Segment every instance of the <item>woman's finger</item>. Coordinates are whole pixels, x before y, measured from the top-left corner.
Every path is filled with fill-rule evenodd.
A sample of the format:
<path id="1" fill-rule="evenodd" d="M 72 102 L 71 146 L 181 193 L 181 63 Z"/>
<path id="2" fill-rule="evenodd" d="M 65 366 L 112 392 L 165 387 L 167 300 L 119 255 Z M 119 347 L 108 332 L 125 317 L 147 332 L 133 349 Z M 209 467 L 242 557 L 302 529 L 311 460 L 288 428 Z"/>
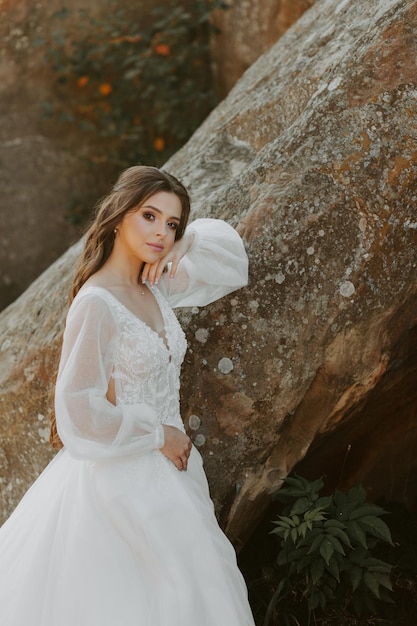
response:
<path id="1" fill-rule="evenodd" d="M 149 268 L 149 264 L 147 263 L 143 266 L 141 274 L 141 279 L 142 283 L 144 283 L 148 280 Z"/>
<path id="2" fill-rule="evenodd" d="M 170 272 L 170 278 L 174 278 L 175 275 L 178 267 L 179 259 L 176 255 L 172 259 L 171 263 Z"/>
<path id="3" fill-rule="evenodd" d="M 142 280 L 144 279 L 148 281 L 151 286 L 158 283 L 161 277 L 168 262 L 168 254 L 167 256 L 152 264 L 146 264 L 142 273 Z"/>
<path id="4" fill-rule="evenodd" d="M 158 281 L 157 274 L 157 273 L 159 262 L 157 263 L 150 264 L 148 268 L 147 279 L 150 285 L 152 286 Z"/>
<path id="5" fill-rule="evenodd" d="M 155 273 L 155 277 L 154 279 L 157 284 L 159 282 L 166 267 L 167 263 L 166 257 L 158 263 Z"/>

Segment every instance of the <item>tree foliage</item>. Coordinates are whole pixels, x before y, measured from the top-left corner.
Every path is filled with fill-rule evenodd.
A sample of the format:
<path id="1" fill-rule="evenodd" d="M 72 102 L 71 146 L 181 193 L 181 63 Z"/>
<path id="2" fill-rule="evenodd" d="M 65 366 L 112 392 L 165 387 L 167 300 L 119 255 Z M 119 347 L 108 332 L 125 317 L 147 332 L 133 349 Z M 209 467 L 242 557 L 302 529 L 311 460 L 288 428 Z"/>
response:
<path id="1" fill-rule="evenodd" d="M 293 599 L 293 608 L 298 603 L 305 603 L 309 616 L 318 608 L 324 613 L 330 608 L 350 609 L 359 615 L 365 612 L 376 613 L 378 602 L 391 602 L 391 565 L 374 556 L 375 548 L 380 541 L 392 545 L 390 530 L 381 517 L 386 513 L 380 506 L 366 502 L 366 491 L 360 486 L 353 487 L 347 494 L 337 491 L 331 496 L 319 496 L 324 484 L 321 478 L 312 482 L 296 475 L 285 479 L 284 486 L 273 497 L 284 504 L 283 512 L 274 523 L 275 527 L 272 533 L 280 538 L 280 547 L 276 561 L 280 580 L 269 605 L 264 625 L 270 624 L 274 613 L 278 613 L 282 622 L 297 624 L 296 611 L 289 606 L 289 597 Z"/>
<path id="2" fill-rule="evenodd" d="M 65 8 L 55 14 L 56 27 L 44 58 L 56 74 L 56 98 L 43 102 L 43 116 L 73 127 L 98 140 L 102 139 L 108 147 L 108 159 L 122 166 L 138 162 L 160 164 L 183 144 L 216 104 L 210 74 L 209 42 L 211 25 L 210 17 L 214 8 L 227 8 L 220 0 L 197 0 L 193 2 L 168 2 L 149 10 L 147 15 L 135 5 L 122 7 L 118 0 L 103 0 L 109 7 L 103 18 L 94 17 L 89 8 L 79 9 Z"/>

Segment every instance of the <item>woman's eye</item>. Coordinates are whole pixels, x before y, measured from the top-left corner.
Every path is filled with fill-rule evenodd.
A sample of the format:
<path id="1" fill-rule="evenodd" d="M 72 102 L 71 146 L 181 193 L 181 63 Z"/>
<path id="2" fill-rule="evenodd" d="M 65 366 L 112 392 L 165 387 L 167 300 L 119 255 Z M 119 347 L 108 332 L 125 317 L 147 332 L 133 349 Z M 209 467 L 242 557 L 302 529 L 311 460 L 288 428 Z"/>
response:
<path id="1" fill-rule="evenodd" d="M 172 230 L 177 230 L 178 226 L 178 223 L 174 222 L 169 222 L 171 223 L 168 223 L 169 228 L 174 229 Z"/>
<path id="2" fill-rule="evenodd" d="M 145 219 L 150 220 L 154 220 L 155 218 L 155 216 L 151 213 L 146 213 L 148 212 L 144 213 L 144 215 Z"/>

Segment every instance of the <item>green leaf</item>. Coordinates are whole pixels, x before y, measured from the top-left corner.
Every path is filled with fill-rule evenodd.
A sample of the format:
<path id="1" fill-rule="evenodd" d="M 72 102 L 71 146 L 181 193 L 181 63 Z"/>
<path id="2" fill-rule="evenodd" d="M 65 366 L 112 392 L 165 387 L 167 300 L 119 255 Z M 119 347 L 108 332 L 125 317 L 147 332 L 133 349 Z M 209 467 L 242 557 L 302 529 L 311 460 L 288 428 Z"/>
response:
<path id="1" fill-rule="evenodd" d="M 391 591 L 393 590 L 392 585 L 390 578 L 385 574 L 377 573 L 375 574 L 374 574 L 380 586 L 381 586 Z"/>
<path id="2" fill-rule="evenodd" d="M 348 576 L 349 576 L 353 591 L 355 591 L 359 586 L 362 580 L 363 575 L 362 570 L 360 567 L 353 565 L 348 571 Z"/>
<path id="3" fill-rule="evenodd" d="M 277 491 L 273 494 L 273 500 L 287 504 L 292 502 L 294 498 L 286 493 L 285 485 Z M 302 492 L 298 495 L 303 497 L 306 493 Z"/>
<path id="4" fill-rule="evenodd" d="M 323 515 L 323 511 L 320 507 L 316 507 L 311 510 L 304 513 L 304 518 L 305 520 L 316 521 L 316 522 L 325 520 L 326 518 L 324 514 Z"/>
<path id="5" fill-rule="evenodd" d="M 364 488 L 360 485 L 357 486 L 353 487 L 352 487 L 348 493 L 347 497 L 347 501 L 350 503 L 356 503 L 361 504 L 365 502 L 366 498 L 366 492 Z"/>
<path id="6" fill-rule="evenodd" d="M 365 532 L 358 522 L 352 520 L 346 528 L 346 532 L 354 544 L 359 544 L 367 549 L 366 535 Z"/>
<path id="7" fill-rule="evenodd" d="M 335 537 L 329 534 L 327 534 L 326 539 L 331 542 L 334 547 L 335 550 L 341 554 L 345 556 L 345 552 L 341 543 L 338 538 Z"/>
<path id="8" fill-rule="evenodd" d="M 303 497 L 306 497 L 306 490 L 298 487 L 289 487 L 283 486 L 280 490 L 277 495 L 281 494 L 282 495 L 288 498 L 289 496 L 292 499 Z"/>
<path id="9" fill-rule="evenodd" d="M 328 563 L 327 568 L 328 570 L 337 581 L 340 582 L 339 566 L 338 565 L 336 560 L 333 556 Z"/>
<path id="10" fill-rule="evenodd" d="M 279 516 L 277 521 L 273 522 L 276 524 L 286 528 L 293 527 L 294 527 L 294 520 L 291 518 L 284 516 Z"/>
<path id="11" fill-rule="evenodd" d="M 300 560 L 297 564 L 296 568 L 295 568 L 298 574 L 303 573 L 307 572 L 306 571 L 309 567 L 314 557 L 310 556 L 307 555 L 300 559 Z"/>
<path id="12" fill-rule="evenodd" d="M 380 590 L 380 595 L 381 601 L 386 602 L 392 604 L 394 604 L 394 601 L 391 595 L 391 592 L 386 589 L 383 587 L 381 587 Z"/>
<path id="13" fill-rule="evenodd" d="M 350 518 L 351 520 L 366 516 L 372 516 L 374 515 L 379 516 L 387 513 L 382 508 L 376 505 L 372 504 L 365 504 L 359 507 L 351 513 Z"/>
<path id="14" fill-rule="evenodd" d="M 336 491 L 334 495 L 334 501 L 337 507 L 343 507 L 346 505 L 347 501 L 347 495 L 342 492 L 336 490 Z"/>
<path id="15" fill-rule="evenodd" d="M 324 484 L 324 482 L 322 478 L 320 478 L 310 483 L 309 488 L 310 493 L 317 493 L 323 488 Z"/>
<path id="16" fill-rule="evenodd" d="M 319 551 L 321 555 L 325 561 L 328 566 L 329 564 L 330 558 L 331 558 L 334 552 L 335 548 L 331 541 L 330 542 L 328 538 L 325 538 L 323 542 L 321 543 Z"/>
<path id="17" fill-rule="evenodd" d="M 352 545 L 348 536 L 345 531 L 337 527 L 328 527 L 327 529 L 326 527 L 327 533 L 327 534 L 334 537 L 338 539 L 351 549 L 353 549 Z"/>
<path id="18" fill-rule="evenodd" d="M 285 588 L 286 584 L 285 579 L 281 579 L 268 605 L 266 613 L 264 622 L 264 626 L 268 626 L 273 612 L 275 608 L 282 599 L 288 594 L 288 590 Z"/>
<path id="19" fill-rule="evenodd" d="M 292 515 L 297 514 L 303 514 L 307 511 L 308 511 L 311 506 L 311 501 L 309 498 L 305 497 L 301 497 L 296 500 L 296 501 L 292 507 L 291 510 L 290 514 Z"/>
<path id="20" fill-rule="evenodd" d="M 297 488 L 303 491 L 305 495 L 306 494 L 309 493 L 310 481 L 302 477 L 295 474 L 293 477 L 286 477 L 284 480 L 285 485 L 289 485 L 293 487 Z"/>
<path id="21" fill-rule="evenodd" d="M 366 530 L 375 537 L 392 545 L 393 544 L 390 531 L 388 527 L 384 521 L 376 517 L 372 516 L 367 516 L 360 518 L 358 522 L 364 530 Z"/>
<path id="22" fill-rule="evenodd" d="M 324 523 L 324 527 L 327 528 L 333 527 L 338 528 L 343 530 L 346 528 L 346 524 L 337 520 L 333 519 L 329 519 Z"/>
<path id="23" fill-rule="evenodd" d="M 323 574 L 324 570 L 324 564 L 322 559 L 315 559 L 312 563 L 310 567 L 310 572 L 312 581 L 315 586 L 317 583 L 321 578 Z"/>
<path id="24" fill-rule="evenodd" d="M 326 538 L 326 534 L 321 532 L 321 533 L 314 538 L 312 542 L 308 551 L 308 555 L 313 553 L 319 549 L 322 543 Z"/>
<path id="25" fill-rule="evenodd" d="M 389 564 L 379 559 L 374 558 L 370 557 L 364 560 L 364 564 L 368 570 L 383 573 L 389 574 L 391 572 L 392 566 Z"/>
<path id="26" fill-rule="evenodd" d="M 300 525 L 298 530 L 299 534 L 300 535 L 301 535 L 303 539 L 305 539 L 308 528 L 306 522 L 302 522 Z"/>
<path id="27" fill-rule="evenodd" d="M 354 498 L 347 496 L 341 492 L 336 492 L 334 497 L 334 501 L 336 509 L 336 519 L 342 522 L 349 519 L 352 512 L 357 509 L 358 505 L 362 502 L 354 499 Z"/>
<path id="28" fill-rule="evenodd" d="M 380 598 L 379 589 L 379 583 L 377 579 L 376 575 L 373 574 L 369 572 L 365 572 L 363 576 L 363 579 L 364 583 L 369 590 L 378 598 Z"/>
<path id="29" fill-rule="evenodd" d="M 332 498 L 328 496 L 323 496 L 325 497 L 320 497 L 315 503 L 315 505 L 320 507 L 324 510 L 328 509 L 332 502 Z"/>

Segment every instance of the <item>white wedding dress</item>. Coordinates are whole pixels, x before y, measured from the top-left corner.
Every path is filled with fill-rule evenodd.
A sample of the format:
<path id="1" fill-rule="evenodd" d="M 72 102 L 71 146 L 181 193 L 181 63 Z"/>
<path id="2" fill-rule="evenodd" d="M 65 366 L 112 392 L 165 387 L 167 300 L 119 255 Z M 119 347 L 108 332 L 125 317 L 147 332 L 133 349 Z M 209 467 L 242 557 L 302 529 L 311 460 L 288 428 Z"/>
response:
<path id="1" fill-rule="evenodd" d="M 56 392 L 57 429 L 65 445 L 35 482 L 0 531 L 0 626 L 254 626 L 245 584 L 237 566 L 234 549 L 217 525 L 199 452 L 193 446 L 187 471 L 179 471 L 159 450 L 163 442 L 163 423 L 184 429 L 179 410 L 179 375 L 186 347 L 185 337 L 170 306 L 202 306 L 247 283 L 247 259 L 242 242 L 234 229 L 222 221 L 202 219 L 187 227 L 196 234 L 192 249 L 182 261 L 175 279 L 164 278 L 153 290 L 164 320 L 164 332 L 158 335 L 102 287 L 84 286 L 75 298 L 68 314 Z M 112 378 L 116 394 L 116 406 L 105 399 Z"/>

